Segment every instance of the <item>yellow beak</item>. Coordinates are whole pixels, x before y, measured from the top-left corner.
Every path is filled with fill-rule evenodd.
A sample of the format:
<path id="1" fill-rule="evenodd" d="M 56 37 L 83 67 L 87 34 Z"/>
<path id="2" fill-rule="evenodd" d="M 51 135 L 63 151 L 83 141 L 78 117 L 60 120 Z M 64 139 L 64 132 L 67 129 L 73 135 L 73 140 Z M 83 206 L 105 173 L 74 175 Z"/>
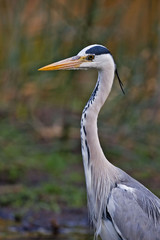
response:
<path id="1" fill-rule="evenodd" d="M 80 67 L 81 63 L 82 63 L 86 60 L 85 59 L 84 57 L 77 56 L 73 56 L 75 57 L 72 57 L 56 62 L 43 67 L 37 70 L 40 71 L 46 71 L 55 70 L 76 69 Z"/>

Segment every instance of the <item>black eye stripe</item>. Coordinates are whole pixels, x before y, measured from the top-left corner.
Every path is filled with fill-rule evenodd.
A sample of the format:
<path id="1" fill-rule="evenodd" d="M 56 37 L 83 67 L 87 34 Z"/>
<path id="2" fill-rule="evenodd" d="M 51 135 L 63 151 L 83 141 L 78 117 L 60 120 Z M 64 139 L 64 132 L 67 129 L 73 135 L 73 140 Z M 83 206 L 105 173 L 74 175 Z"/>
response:
<path id="1" fill-rule="evenodd" d="M 97 46 L 99 45 L 92 47 L 87 50 L 86 53 L 89 54 L 101 55 L 102 54 L 110 54 L 109 50 L 105 47 L 101 46 Z"/>

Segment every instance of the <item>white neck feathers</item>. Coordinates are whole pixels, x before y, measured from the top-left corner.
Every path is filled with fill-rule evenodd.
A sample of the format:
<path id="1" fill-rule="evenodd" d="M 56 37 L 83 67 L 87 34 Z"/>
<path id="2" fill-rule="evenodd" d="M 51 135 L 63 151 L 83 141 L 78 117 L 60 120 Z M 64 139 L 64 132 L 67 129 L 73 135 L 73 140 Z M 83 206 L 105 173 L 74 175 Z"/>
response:
<path id="1" fill-rule="evenodd" d="M 114 75 L 114 65 L 105 69 L 99 70 L 98 75 L 98 79 L 94 90 L 82 113 L 81 126 L 81 139 L 82 153 L 85 173 L 87 190 L 88 200 L 88 204 L 90 215 L 91 220 L 96 226 L 97 232 L 100 225 L 100 219 L 105 206 L 103 206 L 104 201 L 103 199 L 108 197 L 107 194 L 109 194 L 109 189 L 112 184 L 112 177 L 107 177 L 110 175 L 115 176 L 115 174 L 111 174 L 115 171 L 115 168 L 105 157 L 99 142 L 97 126 L 97 121 L 98 115 L 100 110 L 107 98 L 110 92 L 113 83 Z M 106 184 L 101 182 L 108 179 L 111 181 Z M 102 185 L 104 189 L 102 189 Z"/>
<path id="2" fill-rule="evenodd" d="M 86 159 L 86 157 L 83 150 L 87 148 L 85 148 L 86 143 L 88 146 L 87 150 L 87 154 L 89 154 L 88 158 L 91 158 L 91 161 L 97 160 L 100 161 L 99 159 L 103 154 L 99 141 L 97 129 L 97 121 L 98 115 L 100 110 L 107 98 L 111 90 L 111 89 L 113 82 L 114 76 L 114 72 L 113 68 L 111 68 L 107 70 L 99 70 L 98 75 L 98 79 L 94 90 L 82 113 L 81 126 L 81 136 L 82 152 L 84 162 Z"/>

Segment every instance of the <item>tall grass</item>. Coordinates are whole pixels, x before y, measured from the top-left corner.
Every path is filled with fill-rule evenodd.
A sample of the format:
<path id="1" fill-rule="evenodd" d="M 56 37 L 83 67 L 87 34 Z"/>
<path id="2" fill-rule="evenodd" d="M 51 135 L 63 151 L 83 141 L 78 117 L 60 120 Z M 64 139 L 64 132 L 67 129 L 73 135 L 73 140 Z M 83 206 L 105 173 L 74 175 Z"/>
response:
<path id="1" fill-rule="evenodd" d="M 0 0 L 0 7 L 0 101 L 0 126 L 3 130 L 0 137 L 2 170 L 7 159 L 23 159 L 26 149 L 22 147 L 27 145 L 31 152 L 37 151 L 37 147 L 45 149 L 54 149 L 55 153 L 60 150 L 80 154 L 79 139 L 79 123 L 81 111 L 95 83 L 97 72 L 66 72 L 38 73 L 37 68 L 63 58 L 74 55 L 88 44 L 97 43 L 106 45 L 112 53 L 115 59 L 121 78 L 124 83 L 126 93 L 125 98 L 121 93 L 117 81 L 115 80 L 113 91 L 106 105 L 103 109 L 99 120 L 100 138 L 106 153 L 112 162 L 145 181 L 145 178 L 154 180 L 150 184 L 152 188 L 158 189 L 158 169 L 160 165 L 160 150 L 159 146 L 160 114 L 159 108 L 160 104 L 160 80 L 160 5 L 159 1 L 139 0 L 132 1 L 126 0 L 122 2 L 118 0 L 113 1 L 85 0 L 77 1 L 69 0 L 65 1 L 37 0 L 31 1 L 19 0 Z M 27 156 L 32 162 L 33 156 L 28 152 Z M 20 152 L 19 148 L 25 149 Z"/>

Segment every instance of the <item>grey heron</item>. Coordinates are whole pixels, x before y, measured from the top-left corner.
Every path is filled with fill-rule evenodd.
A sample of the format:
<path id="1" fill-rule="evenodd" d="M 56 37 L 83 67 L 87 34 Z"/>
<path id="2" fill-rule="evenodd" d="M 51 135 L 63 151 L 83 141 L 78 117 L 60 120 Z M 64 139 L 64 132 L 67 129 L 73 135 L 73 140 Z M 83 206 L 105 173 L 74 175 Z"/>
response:
<path id="1" fill-rule="evenodd" d="M 82 49 L 76 56 L 50 64 L 39 69 L 43 71 L 56 70 L 88 69 L 93 68 L 98 70 L 98 79 L 94 90 L 82 113 L 81 124 L 81 141 L 82 153 L 86 182 L 88 205 L 90 219 L 95 229 L 95 238 L 99 235 L 104 240 L 160 240 L 160 199 L 140 183 L 123 171 L 109 162 L 106 158 L 101 147 L 99 140 L 97 126 L 97 119 L 100 110 L 107 98 L 111 90 L 115 73 L 117 74 L 120 85 L 122 89 L 122 82 L 121 82 L 117 72 L 115 63 L 109 50 L 102 45 L 94 44 Z"/>

